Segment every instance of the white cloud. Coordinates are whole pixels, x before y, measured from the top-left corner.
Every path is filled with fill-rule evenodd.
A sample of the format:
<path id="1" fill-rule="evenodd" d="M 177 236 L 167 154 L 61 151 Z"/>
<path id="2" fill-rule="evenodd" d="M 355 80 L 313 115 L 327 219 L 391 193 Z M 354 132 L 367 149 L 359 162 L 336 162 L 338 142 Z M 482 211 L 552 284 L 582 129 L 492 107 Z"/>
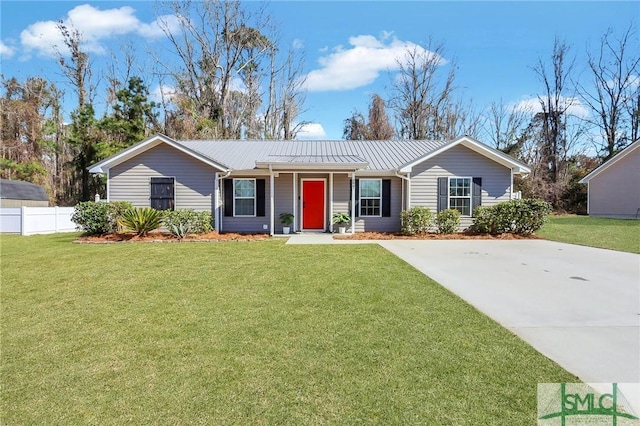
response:
<path id="1" fill-rule="evenodd" d="M 162 15 L 152 22 L 150 24 L 140 23 L 137 33 L 146 38 L 158 38 L 165 35 L 165 30 L 171 33 L 176 33 L 180 27 L 180 21 L 178 17 L 174 15 Z"/>
<path id="2" fill-rule="evenodd" d="M 581 118 L 587 118 L 590 114 L 588 108 L 584 106 L 578 98 L 572 97 L 562 97 L 560 100 L 560 104 L 561 108 L 566 108 L 567 113 L 570 115 Z M 515 103 L 514 109 L 519 111 L 528 112 L 534 114 L 542 112 L 541 100 L 546 102 L 546 96 L 538 98 L 530 98 L 521 100 Z"/>
<path id="3" fill-rule="evenodd" d="M 5 44 L 4 42 L 0 41 L 0 56 L 8 58 L 12 56 L 15 52 L 13 48 Z"/>
<path id="4" fill-rule="evenodd" d="M 318 59 L 321 68 L 310 72 L 306 77 L 305 87 L 310 91 L 348 90 L 368 85 L 377 79 L 383 70 L 398 70 L 398 60 L 403 58 L 409 49 L 417 49 L 418 54 L 435 54 L 411 42 L 401 41 L 394 38 L 387 43 L 387 39 L 391 36 L 391 32 L 385 32 L 380 38 L 370 35 L 360 35 L 349 38 L 350 47 L 346 48 L 340 45 L 333 48 L 331 53 Z M 443 65 L 445 63 L 444 59 L 440 58 Z"/>
<path id="5" fill-rule="evenodd" d="M 326 133 L 323 127 L 320 123 L 307 123 L 302 126 L 297 135 L 297 139 L 308 140 L 318 140 L 326 138 Z"/>
<path id="6" fill-rule="evenodd" d="M 104 54 L 105 50 L 104 41 L 108 38 L 130 34 L 137 34 L 145 38 L 156 38 L 163 35 L 160 25 L 167 27 L 171 31 L 175 31 L 178 27 L 178 18 L 171 15 L 164 15 L 150 23 L 143 23 L 135 15 L 135 11 L 131 6 L 102 10 L 87 4 L 74 7 L 69 11 L 66 18 L 61 21 L 72 31 L 76 30 L 81 34 L 82 42 L 82 49 L 90 53 Z M 58 52 L 66 52 L 64 41 L 57 27 L 59 22 L 53 21 L 40 21 L 30 25 L 21 32 L 21 43 L 27 54 L 33 52 L 50 57 Z"/>
<path id="7" fill-rule="evenodd" d="M 292 44 L 292 48 L 296 50 L 301 49 L 304 47 L 304 41 L 296 38 L 296 39 L 293 40 Z"/>
<path id="8" fill-rule="evenodd" d="M 150 99 L 158 103 L 162 103 L 163 96 L 165 100 L 170 100 L 176 96 L 177 92 L 176 87 L 169 85 L 157 85 L 150 93 Z"/>

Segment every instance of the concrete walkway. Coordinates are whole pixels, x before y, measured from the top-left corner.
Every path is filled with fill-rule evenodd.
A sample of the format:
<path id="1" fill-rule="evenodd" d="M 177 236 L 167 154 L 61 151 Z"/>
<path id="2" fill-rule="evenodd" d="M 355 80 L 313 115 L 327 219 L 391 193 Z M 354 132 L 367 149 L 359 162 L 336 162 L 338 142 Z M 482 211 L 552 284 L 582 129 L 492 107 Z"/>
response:
<path id="1" fill-rule="evenodd" d="M 359 240 L 337 239 L 332 238 L 335 234 L 322 232 L 306 232 L 302 233 L 298 233 L 289 235 L 289 240 L 285 243 L 294 245 L 299 244 L 364 244 L 362 243 L 376 244 L 380 242 L 376 240 Z"/>
<path id="2" fill-rule="evenodd" d="M 378 243 L 519 336 L 541 353 L 598 390 L 609 391 L 611 383 L 620 383 L 620 388 L 636 412 L 640 414 L 640 255 L 540 240 L 431 240 L 390 240 L 384 241 L 334 240 L 332 234 L 305 233 L 292 236 L 286 244 L 347 244 Z"/>

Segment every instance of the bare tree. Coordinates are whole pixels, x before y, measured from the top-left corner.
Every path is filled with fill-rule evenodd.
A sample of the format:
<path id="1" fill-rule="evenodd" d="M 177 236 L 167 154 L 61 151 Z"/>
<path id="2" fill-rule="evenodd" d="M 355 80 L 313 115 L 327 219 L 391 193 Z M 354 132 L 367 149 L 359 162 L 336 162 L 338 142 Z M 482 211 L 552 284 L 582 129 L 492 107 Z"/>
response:
<path id="1" fill-rule="evenodd" d="M 76 92 L 78 101 L 77 109 L 83 109 L 93 96 L 92 73 L 90 59 L 87 53 L 81 50 L 82 35 L 78 30 L 70 27 L 62 21 L 59 21 L 57 25 L 58 30 L 62 36 L 64 44 L 69 54 L 68 60 L 66 54 L 58 49 L 58 61 L 63 74 L 69 81 Z"/>
<path id="2" fill-rule="evenodd" d="M 595 141 L 604 161 L 612 157 L 616 152 L 635 140 L 638 136 L 638 90 L 640 75 L 640 55 L 638 55 L 638 44 L 630 25 L 620 38 L 616 38 L 611 28 L 601 38 L 597 53 L 588 52 L 587 60 L 588 68 L 593 79 L 593 86 L 586 87 L 582 84 L 577 84 L 578 91 L 583 101 L 591 111 L 591 115 L 586 120 L 601 131 L 601 140 Z"/>
<path id="3" fill-rule="evenodd" d="M 377 94 L 373 94 L 371 100 L 369 111 L 369 116 L 368 131 L 369 129 L 368 139 L 375 140 L 385 140 L 392 139 L 394 135 L 394 131 L 390 123 L 386 112 L 385 101 Z"/>
<path id="4" fill-rule="evenodd" d="M 399 126 L 398 133 L 401 137 L 408 139 L 437 139 L 454 137 L 450 131 L 452 127 L 451 107 L 455 76 L 455 64 L 449 64 L 450 68 L 444 79 L 440 78 L 440 71 L 445 62 L 443 58 L 444 50 L 443 45 L 433 45 L 431 41 L 424 47 L 416 46 L 407 50 L 403 58 L 397 59 L 398 75 L 393 81 L 392 95 L 390 99 L 390 106 L 394 111 Z"/>
<path id="5" fill-rule="evenodd" d="M 486 118 L 483 129 L 488 141 L 497 149 L 511 155 L 516 155 L 521 147 L 521 141 L 520 137 L 526 126 L 531 120 L 531 111 L 513 106 L 506 105 L 501 98 L 500 101 L 491 103 L 486 113 Z"/>
<path id="6" fill-rule="evenodd" d="M 354 111 L 350 117 L 344 120 L 343 134 L 343 138 L 347 140 L 364 140 L 368 139 L 369 129 L 364 117 L 360 112 Z"/>
<path id="7" fill-rule="evenodd" d="M 550 66 L 540 59 L 533 69 L 543 86 L 543 92 L 538 98 L 542 111 L 537 116 L 541 124 L 541 137 L 543 162 L 549 165 L 548 170 L 550 182 L 557 182 L 562 171 L 563 163 L 563 158 L 566 158 L 568 151 L 568 141 L 565 134 L 567 116 L 569 109 L 575 104 L 575 99 L 569 91 L 569 79 L 574 67 L 575 62 L 568 57 L 570 49 L 568 45 L 556 38 L 554 43 Z"/>
<path id="8" fill-rule="evenodd" d="M 287 140 L 294 139 L 303 126 L 308 123 L 305 121 L 297 121 L 298 117 L 304 112 L 304 103 L 306 99 L 306 92 L 304 88 L 306 77 L 303 72 L 304 56 L 300 51 L 290 48 L 284 58 L 280 62 L 278 56 L 278 38 L 274 30 L 270 40 L 273 40 L 269 55 L 268 92 L 266 96 L 265 107 L 262 113 L 264 128 L 263 138 L 268 139 L 283 139 Z"/>
<path id="9" fill-rule="evenodd" d="M 390 124 L 386 113 L 384 100 L 378 94 L 373 94 L 371 98 L 371 102 L 369 106 L 369 121 L 366 122 L 364 116 L 355 110 L 350 117 L 344 120 L 343 134 L 343 138 L 349 140 L 387 140 L 393 138 L 394 134 L 393 128 Z"/>

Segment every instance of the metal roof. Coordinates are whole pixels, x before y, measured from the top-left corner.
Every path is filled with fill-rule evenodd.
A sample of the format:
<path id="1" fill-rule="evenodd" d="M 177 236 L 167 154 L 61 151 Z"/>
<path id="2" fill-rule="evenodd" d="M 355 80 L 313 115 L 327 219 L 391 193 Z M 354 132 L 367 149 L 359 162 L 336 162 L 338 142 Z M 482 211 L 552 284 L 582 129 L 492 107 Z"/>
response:
<path id="1" fill-rule="evenodd" d="M 286 162 L 312 164 L 360 164 L 369 163 L 363 170 L 378 171 L 384 171 L 395 170 L 407 163 L 423 156 L 445 145 L 448 141 L 406 141 L 402 140 L 364 141 L 343 140 L 323 141 L 314 140 L 310 141 L 220 140 L 178 140 L 177 143 L 218 163 L 227 165 L 231 170 L 250 170 L 256 168 L 257 163 L 282 163 Z"/>
<path id="2" fill-rule="evenodd" d="M 6 199 L 19 200 L 49 201 L 44 188 L 29 182 L 19 181 L 0 179 L 0 198 Z"/>

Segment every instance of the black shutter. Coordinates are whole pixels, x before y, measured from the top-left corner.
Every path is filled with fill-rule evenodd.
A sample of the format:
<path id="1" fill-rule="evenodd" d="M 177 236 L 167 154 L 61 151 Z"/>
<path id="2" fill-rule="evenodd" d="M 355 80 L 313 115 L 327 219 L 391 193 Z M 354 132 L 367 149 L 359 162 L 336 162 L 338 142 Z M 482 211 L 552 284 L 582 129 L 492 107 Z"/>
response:
<path id="1" fill-rule="evenodd" d="M 224 216 L 233 216 L 233 179 L 224 180 Z"/>
<path id="2" fill-rule="evenodd" d="M 386 179 L 382 181 L 382 194 L 381 192 L 382 198 L 382 217 L 391 217 L 391 180 Z"/>
<path id="3" fill-rule="evenodd" d="M 482 178 L 478 177 L 475 177 L 471 179 L 473 183 L 472 186 L 472 204 L 471 208 L 472 216 L 475 208 L 481 205 L 482 192 L 481 187 L 482 189 Z"/>
<path id="4" fill-rule="evenodd" d="M 448 177 L 438 177 L 438 190 L 437 207 L 437 211 L 439 212 L 447 209 L 448 203 Z"/>
<path id="5" fill-rule="evenodd" d="M 265 196 L 266 196 L 265 192 L 265 179 L 256 179 L 256 216 L 263 217 L 265 216 L 265 203 L 266 205 Z"/>

